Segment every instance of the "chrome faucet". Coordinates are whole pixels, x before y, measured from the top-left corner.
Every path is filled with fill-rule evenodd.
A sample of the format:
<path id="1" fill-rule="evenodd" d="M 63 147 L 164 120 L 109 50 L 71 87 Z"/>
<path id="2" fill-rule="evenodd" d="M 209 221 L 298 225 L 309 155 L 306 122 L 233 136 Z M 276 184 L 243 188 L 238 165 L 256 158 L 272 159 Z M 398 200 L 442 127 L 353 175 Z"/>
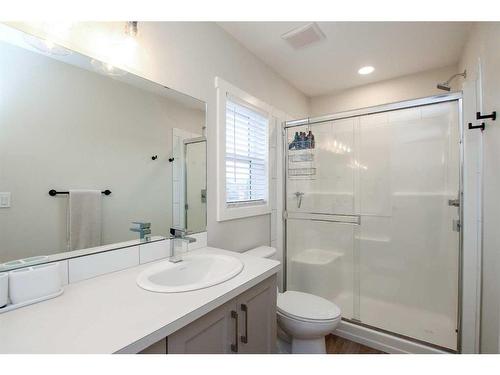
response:
<path id="1" fill-rule="evenodd" d="M 170 254 L 169 261 L 175 263 L 182 261 L 182 253 L 176 252 L 176 248 L 181 247 L 181 250 L 185 245 L 186 249 L 182 252 L 187 252 L 188 244 L 196 241 L 196 238 L 186 236 L 187 232 L 185 229 L 178 228 L 172 227 L 174 228 L 170 228 L 170 235 L 171 233 L 170 242 Z"/>
<path id="2" fill-rule="evenodd" d="M 151 223 L 149 222 L 132 222 L 133 225 L 136 225 L 136 227 L 130 228 L 130 231 L 139 233 L 140 239 L 142 241 L 149 241 L 151 236 Z"/>

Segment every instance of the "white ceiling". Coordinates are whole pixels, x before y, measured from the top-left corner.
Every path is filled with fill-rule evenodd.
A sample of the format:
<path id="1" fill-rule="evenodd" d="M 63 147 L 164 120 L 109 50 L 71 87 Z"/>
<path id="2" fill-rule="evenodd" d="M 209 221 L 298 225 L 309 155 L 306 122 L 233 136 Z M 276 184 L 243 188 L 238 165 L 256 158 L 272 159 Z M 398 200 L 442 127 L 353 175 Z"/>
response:
<path id="1" fill-rule="evenodd" d="M 281 39 L 281 35 L 308 22 L 220 22 L 220 26 L 293 85 L 308 96 L 315 96 L 365 84 L 441 67 L 457 64 L 471 24 L 456 22 L 321 22 L 317 23 L 326 36 L 325 40 L 296 51 L 287 43 Z M 376 68 L 375 72 L 363 77 L 357 73 L 359 68 L 370 64 Z"/>

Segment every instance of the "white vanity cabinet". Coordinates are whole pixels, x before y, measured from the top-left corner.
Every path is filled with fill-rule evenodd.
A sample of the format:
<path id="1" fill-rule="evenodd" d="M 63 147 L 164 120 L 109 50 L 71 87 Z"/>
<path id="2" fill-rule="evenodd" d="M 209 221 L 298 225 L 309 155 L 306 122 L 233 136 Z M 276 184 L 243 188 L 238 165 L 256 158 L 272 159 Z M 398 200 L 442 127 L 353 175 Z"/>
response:
<path id="1" fill-rule="evenodd" d="M 276 336 L 276 286 L 280 263 L 275 260 L 244 255 L 215 248 L 206 247 L 191 252 L 195 254 L 219 254 L 241 259 L 244 266 L 240 273 L 229 280 L 194 292 L 167 293 L 151 292 L 138 286 L 138 277 L 144 270 L 155 265 L 145 264 L 66 285 L 64 293 L 60 296 L 28 307 L 0 314 L 0 325 L 1 329 L 0 354 L 26 353 L 68 354 L 101 353 L 131 354 L 136 353 L 164 354 L 171 353 L 270 353 L 275 352 Z M 58 332 L 57 340 L 46 340 L 54 332 Z M 37 324 L 41 320 L 45 324 Z"/>
<path id="2" fill-rule="evenodd" d="M 240 353 L 244 354 L 267 353 L 274 353 L 276 345 L 276 274 L 265 280 L 226 303 L 172 334 L 168 336 L 166 344 L 168 354 L 223 354 Z M 148 348 L 141 353 L 159 353 L 152 347 L 163 348 L 163 341 Z"/>

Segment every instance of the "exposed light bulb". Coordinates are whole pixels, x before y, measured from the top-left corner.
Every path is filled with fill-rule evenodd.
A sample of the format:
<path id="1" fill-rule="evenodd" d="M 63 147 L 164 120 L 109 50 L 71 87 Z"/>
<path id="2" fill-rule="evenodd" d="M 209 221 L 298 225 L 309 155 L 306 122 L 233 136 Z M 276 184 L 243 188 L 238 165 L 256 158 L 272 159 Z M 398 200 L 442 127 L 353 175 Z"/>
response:
<path id="1" fill-rule="evenodd" d="M 125 34 L 133 38 L 134 38 L 137 36 L 138 32 L 138 21 L 130 21 L 125 23 Z"/>
<path id="2" fill-rule="evenodd" d="M 127 73 L 122 70 L 117 68 L 118 67 L 130 65 L 136 57 L 136 52 L 138 44 L 136 38 L 138 30 L 137 27 L 137 22 L 127 22 L 125 25 L 125 29 L 124 34 L 117 35 L 104 46 L 105 51 L 103 54 L 103 62 L 95 61 L 91 64 L 100 71 L 109 75 L 123 75 Z"/>

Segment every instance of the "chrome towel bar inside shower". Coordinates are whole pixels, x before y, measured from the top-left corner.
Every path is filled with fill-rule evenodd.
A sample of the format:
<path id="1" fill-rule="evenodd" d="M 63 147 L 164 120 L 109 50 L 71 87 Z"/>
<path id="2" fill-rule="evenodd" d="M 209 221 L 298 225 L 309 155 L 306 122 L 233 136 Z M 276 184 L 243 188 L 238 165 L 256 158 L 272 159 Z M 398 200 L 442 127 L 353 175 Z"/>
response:
<path id="1" fill-rule="evenodd" d="M 283 216 L 285 220 L 305 220 L 319 222 L 330 222 L 344 224 L 357 225 L 361 225 L 361 215 L 341 214 L 319 213 L 302 212 L 290 211 L 285 211 Z"/>

